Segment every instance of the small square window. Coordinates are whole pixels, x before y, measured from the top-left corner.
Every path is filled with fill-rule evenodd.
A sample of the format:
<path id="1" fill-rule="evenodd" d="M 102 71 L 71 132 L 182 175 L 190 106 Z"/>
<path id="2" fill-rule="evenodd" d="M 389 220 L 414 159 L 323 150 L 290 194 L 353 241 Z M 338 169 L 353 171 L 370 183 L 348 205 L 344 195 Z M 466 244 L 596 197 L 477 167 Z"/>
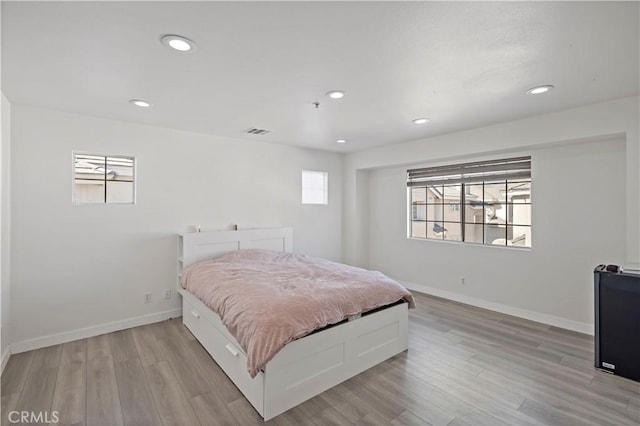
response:
<path id="1" fill-rule="evenodd" d="M 319 204 L 328 205 L 328 173 L 319 171 L 310 171 L 302 170 L 302 204 Z"/>
<path id="2" fill-rule="evenodd" d="M 73 198 L 74 204 L 135 204 L 135 158 L 128 156 L 86 154 L 74 153 L 74 169 Z"/>

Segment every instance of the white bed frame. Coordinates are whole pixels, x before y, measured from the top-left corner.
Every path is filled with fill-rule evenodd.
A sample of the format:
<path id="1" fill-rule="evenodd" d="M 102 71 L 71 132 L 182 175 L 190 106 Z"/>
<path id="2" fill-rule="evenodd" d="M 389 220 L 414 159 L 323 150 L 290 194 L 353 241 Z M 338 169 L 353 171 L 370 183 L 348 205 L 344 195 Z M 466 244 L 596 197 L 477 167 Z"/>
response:
<path id="1" fill-rule="evenodd" d="M 255 378 L 251 379 L 248 373 L 246 355 L 215 313 L 178 283 L 178 291 L 183 297 L 183 322 L 262 417 L 266 421 L 379 363 L 408 349 L 408 305 L 403 303 L 318 332 L 292 342 L 284 347 Z M 256 248 L 292 252 L 292 228 L 287 228 L 262 229 L 189 233 L 179 236 L 178 275 L 180 280 L 183 268 L 197 261 L 215 257 L 234 250 Z"/>

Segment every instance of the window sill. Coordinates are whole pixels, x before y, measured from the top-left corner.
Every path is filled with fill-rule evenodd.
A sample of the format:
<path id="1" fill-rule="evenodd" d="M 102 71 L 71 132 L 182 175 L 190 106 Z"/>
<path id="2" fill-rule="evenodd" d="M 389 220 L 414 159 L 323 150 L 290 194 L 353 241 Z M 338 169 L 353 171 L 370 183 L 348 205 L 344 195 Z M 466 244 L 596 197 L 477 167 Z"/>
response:
<path id="1" fill-rule="evenodd" d="M 407 237 L 407 240 L 426 242 L 440 244 L 440 243 L 456 245 L 460 246 L 479 247 L 485 247 L 494 249 L 505 250 L 510 250 L 528 252 L 532 252 L 532 247 L 516 246 L 507 246 L 487 244 L 468 242 L 457 241 L 451 240 L 443 240 L 429 239 L 413 237 Z"/>

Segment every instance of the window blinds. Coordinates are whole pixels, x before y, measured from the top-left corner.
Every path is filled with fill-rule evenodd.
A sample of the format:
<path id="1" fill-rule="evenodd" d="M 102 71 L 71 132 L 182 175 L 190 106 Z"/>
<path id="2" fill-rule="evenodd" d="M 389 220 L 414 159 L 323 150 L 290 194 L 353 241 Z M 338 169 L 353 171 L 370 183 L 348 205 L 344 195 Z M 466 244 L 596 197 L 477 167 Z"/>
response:
<path id="1" fill-rule="evenodd" d="M 506 159 L 467 163 L 443 166 L 412 169 L 407 170 L 407 186 L 420 186 L 440 184 L 450 184 L 497 181 L 527 179 L 531 179 L 531 156 Z"/>

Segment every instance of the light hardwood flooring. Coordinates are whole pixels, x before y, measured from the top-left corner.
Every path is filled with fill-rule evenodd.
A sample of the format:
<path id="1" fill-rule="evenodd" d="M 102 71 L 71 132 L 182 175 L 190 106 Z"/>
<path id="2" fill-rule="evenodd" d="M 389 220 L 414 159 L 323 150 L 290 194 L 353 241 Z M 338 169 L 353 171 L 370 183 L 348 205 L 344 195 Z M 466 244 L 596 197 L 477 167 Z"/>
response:
<path id="1" fill-rule="evenodd" d="M 418 308 L 410 312 L 410 339 L 409 350 L 333 388 L 268 422 L 274 425 L 456 425 L 640 425 L 640 383 L 609 375 L 593 369 L 593 341 L 591 337 L 416 293 Z M 77 425 L 253 425 L 263 423 L 259 416 L 184 326 L 180 318 L 11 356 L 2 378 L 2 425 L 9 424 L 7 416 L 10 411 L 59 411 L 60 424 Z"/>

